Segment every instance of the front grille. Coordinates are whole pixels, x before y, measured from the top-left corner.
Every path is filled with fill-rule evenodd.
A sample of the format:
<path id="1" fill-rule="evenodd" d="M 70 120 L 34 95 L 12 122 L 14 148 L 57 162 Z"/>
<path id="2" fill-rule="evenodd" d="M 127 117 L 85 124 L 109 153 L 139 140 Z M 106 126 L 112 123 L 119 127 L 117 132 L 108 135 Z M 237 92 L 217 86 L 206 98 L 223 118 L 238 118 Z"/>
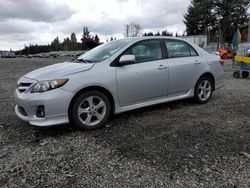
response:
<path id="1" fill-rule="evenodd" d="M 33 83 L 25 83 L 27 82 L 23 83 L 25 82 L 22 82 L 18 83 L 17 87 L 18 91 L 22 93 L 26 91 L 31 85 Z"/>
<path id="2" fill-rule="evenodd" d="M 17 86 L 17 91 L 20 93 L 24 93 L 36 82 L 37 82 L 36 80 L 24 77 L 22 77 L 17 81 L 17 85 L 16 88 Z"/>
<path id="3" fill-rule="evenodd" d="M 28 87 L 33 83 L 20 83 L 19 85 L 21 86 Z"/>

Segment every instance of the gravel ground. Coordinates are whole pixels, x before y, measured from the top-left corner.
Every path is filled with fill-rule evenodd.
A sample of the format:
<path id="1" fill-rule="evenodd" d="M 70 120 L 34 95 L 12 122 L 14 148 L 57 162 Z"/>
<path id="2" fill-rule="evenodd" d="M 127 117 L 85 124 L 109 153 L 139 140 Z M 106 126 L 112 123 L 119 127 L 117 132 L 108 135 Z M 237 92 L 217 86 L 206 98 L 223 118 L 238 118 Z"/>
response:
<path id="1" fill-rule="evenodd" d="M 231 61 L 226 61 L 225 70 L 226 79 L 224 88 L 215 92 L 210 102 L 204 105 L 195 104 L 190 100 L 168 103 L 129 112 L 114 116 L 105 127 L 97 130 L 80 132 L 73 129 L 68 126 L 69 125 L 39 129 L 19 120 L 15 117 L 14 110 L 13 94 L 17 79 L 24 74 L 34 69 L 65 60 L 60 58 L 54 59 L 33 59 L 18 58 L 14 59 L 0 59 L 0 96 L 1 100 L 0 127 L 0 187 L 129 187 L 250 187 L 250 79 L 236 79 L 232 78 Z"/>

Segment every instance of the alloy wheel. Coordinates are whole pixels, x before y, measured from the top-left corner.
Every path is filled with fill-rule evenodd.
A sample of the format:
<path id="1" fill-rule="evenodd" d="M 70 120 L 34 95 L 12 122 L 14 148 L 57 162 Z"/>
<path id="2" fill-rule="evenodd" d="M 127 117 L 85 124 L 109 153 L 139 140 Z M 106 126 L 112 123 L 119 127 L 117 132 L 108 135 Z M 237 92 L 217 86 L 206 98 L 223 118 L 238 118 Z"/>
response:
<path id="1" fill-rule="evenodd" d="M 209 99 L 211 95 L 212 91 L 212 86 L 209 80 L 208 80 L 205 79 L 201 81 L 198 87 L 198 97 L 199 97 L 201 101 L 205 101 Z"/>
<path id="2" fill-rule="evenodd" d="M 106 114 L 106 104 L 104 101 L 104 100 L 97 96 L 90 96 L 84 99 L 83 99 L 78 108 L 78 117 L 80 121 L 84 124 L 88 126 L 94 126 L 101 122 L 104 118 Z"/>

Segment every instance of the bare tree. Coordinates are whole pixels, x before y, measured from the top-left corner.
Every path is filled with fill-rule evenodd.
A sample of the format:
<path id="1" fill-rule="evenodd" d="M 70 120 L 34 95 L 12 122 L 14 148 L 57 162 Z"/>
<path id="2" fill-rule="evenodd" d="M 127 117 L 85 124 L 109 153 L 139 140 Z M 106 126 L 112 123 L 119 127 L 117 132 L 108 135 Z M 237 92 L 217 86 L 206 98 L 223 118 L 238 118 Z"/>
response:
<path id="1" fill-rule="evenodd" d="M 137 37 L 141 35 L 141 27 L 140 25 L 135 23 L 130 23 L 132 24 L 125 25 L 125 37 Z"/>

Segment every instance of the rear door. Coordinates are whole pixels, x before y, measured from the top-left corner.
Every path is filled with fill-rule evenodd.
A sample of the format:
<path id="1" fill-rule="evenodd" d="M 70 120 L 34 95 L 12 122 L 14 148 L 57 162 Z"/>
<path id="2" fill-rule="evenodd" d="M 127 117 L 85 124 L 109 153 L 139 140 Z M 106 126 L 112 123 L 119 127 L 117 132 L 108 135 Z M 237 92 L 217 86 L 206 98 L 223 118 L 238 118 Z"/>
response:
<path id="1" fill-rule="evenodd" d="M 160 40 L 145 40 L 135 44 L 127 49 L 122 55 L 135 55 L 136 61 L 135 63 L 118 67 L 116 67 L 116 72 L 118 93 L 119 97 L 120 106 L 127 106 L 139 103 L 144 102 L 163 97 L 166 97 L 167 93 L 168 73 L 168 69 L 167 61 L 163 59 L 163 53 Z"/>
<path id="2" fill-rule="evenodd" d="M 201 74 L 202 70 L 204 66 L 204 63 L 202 59 L 193 47 L 186 42 L 181 40 L 171 39 L 166 39 L 168 40 L 164 40 L 164 44 L 167 50 L 167 53 L 168 59 L 167 59 L 169 67 L 169 80 L 168 93 L 168 97 L 182 95 L 187 93 L 190 89 L 194 88 L 197 81 L 197 80 Z"/>

